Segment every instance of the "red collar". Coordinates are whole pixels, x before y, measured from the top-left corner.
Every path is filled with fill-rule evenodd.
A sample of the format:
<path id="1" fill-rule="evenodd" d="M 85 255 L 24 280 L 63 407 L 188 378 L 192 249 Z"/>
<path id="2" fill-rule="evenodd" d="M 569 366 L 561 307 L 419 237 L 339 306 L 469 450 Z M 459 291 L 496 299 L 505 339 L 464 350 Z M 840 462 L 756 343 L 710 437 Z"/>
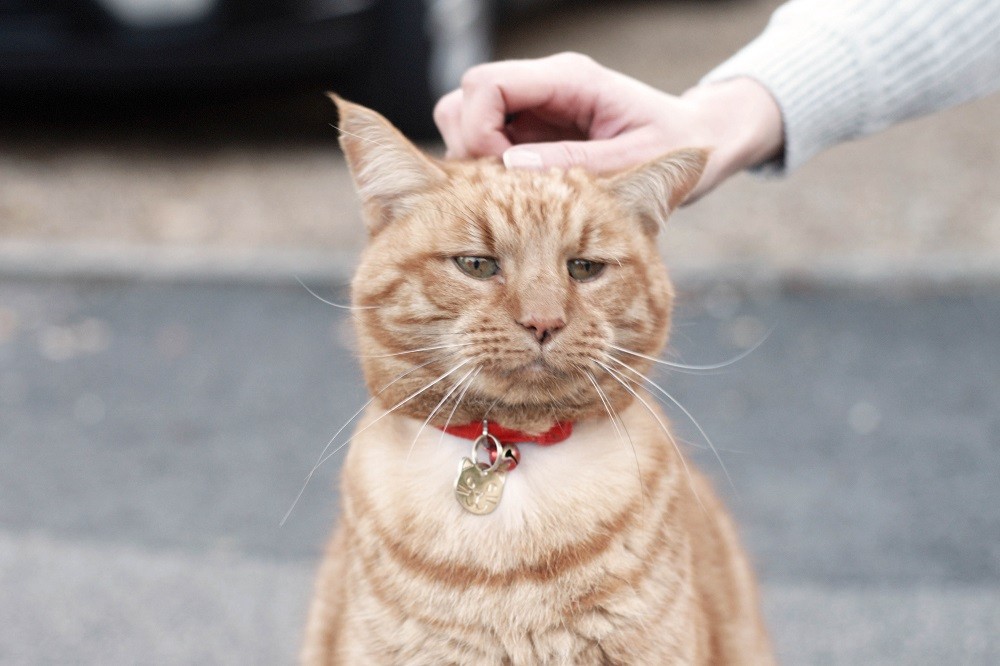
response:
<path id="1" fill-rule="evenodd" d="M 504 445 L 512 444 L 533 443 L 546 446 L 562 442 L 572 435 L 573 425 L 571 421 L 557 423 L 547 431 L 541 434 L 533 435 L 522 431 L 506 428 L 495 422 L 487 422 L 488 433 L 494 436 Z M 477 440 L 482 434 L 482 422 L 478 421 L 466 424 L 454 425 L 439 428 L 450 435 L 471 440 Z"/>

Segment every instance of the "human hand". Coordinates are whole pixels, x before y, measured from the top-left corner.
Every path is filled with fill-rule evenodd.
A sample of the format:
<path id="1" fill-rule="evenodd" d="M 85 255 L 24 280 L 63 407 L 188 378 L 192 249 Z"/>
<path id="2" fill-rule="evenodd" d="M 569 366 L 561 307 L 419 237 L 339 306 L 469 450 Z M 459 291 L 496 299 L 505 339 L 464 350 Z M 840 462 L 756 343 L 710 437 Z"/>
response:
<path id="1" fill-rule="evenodd" d="M 436 105 L 434 117 L 452 159 L 501 155 L 508 168 L 583 167 L 598 174 L 628 168 L 679 148 L 698 147 L 713 149 L 705 173 L 687 201 L 692 202 L 734 173 L 775 156 L 783 144 L 780 109 L 765 88 L 751 79 L 741 78 L 693 88 L 678 98 L 600 65 L 588 57 L 570 52 L 540 59 L 494 62 L 469 69 L 463 78 L 461 88 L 446 95 Z"/>

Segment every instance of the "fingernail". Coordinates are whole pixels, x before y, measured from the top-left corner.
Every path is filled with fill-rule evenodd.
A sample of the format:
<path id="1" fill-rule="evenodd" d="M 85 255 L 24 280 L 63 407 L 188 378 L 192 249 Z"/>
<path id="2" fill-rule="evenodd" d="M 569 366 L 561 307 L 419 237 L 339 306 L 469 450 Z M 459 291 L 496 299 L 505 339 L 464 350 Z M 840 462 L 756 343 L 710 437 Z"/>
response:
<path id="1" fill-rule="evenodd" d="M 504 152 L 502 158 L 505 165 L 508 169 L 517 168 L 539 170 L 543 168 L 543 163 L 541 157 L 538 153 L 523 149 L 513 148 Z"/>

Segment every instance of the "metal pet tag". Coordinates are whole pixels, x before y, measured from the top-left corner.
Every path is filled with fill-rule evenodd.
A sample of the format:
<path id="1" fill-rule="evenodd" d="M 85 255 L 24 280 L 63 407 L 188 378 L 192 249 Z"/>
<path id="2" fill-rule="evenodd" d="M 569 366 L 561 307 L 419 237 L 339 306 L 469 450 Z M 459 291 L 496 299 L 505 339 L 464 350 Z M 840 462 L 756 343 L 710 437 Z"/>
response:
<path id="1" fill-rule="evenodd" d="M 501 499 L 507 472 L 511 464 L 507 452 L 508 447 L 501 444 L 497 438 L 487 432 L 487 424 L 484 420 L 482 434 L 474 441 L 471 456 L 462 458 L 454 487 L 456 499 L 462 508 L 474 514 L 481 515 L 488 514 L 495 510 Z M 497 454 L 494 463 L 477 461 L 479 449 L 486 449 L 490 444 L 494 445 Z"/>
<path id="2" fill-rule="evenodd" d="M 478 515 L 484 515 L 493 512 L 500 501 L 507 472 L 496 469 L 491 469 L 495 466 L 484 463 L 477 463 L 467 457 L 462 459 L 455 485 L 455 495 L 458 502 L 465 510 Z"/>

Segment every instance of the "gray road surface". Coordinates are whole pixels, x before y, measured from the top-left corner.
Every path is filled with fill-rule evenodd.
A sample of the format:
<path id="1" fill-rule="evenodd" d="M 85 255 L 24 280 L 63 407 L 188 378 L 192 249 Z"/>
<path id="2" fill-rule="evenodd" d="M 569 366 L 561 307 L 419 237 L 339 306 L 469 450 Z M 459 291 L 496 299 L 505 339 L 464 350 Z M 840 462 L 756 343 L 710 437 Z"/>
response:
<path id="1" fill-rule="evenodd" d="M 337 458 L 318 474 L 284 529 L 277 526 L 320 448 L 364 399 L 345 318 L 299 288 L 103 283 L 7 282 L 0 293 L 0 663 L 277 664 L 292 661 L 310 592 L 313 567 L 336 512 Z M 788 664 L 994 664 L 1000 662 L 1000 302 L 995 292 L 905 299 L 816 291 L 744 295 L 725 284 L 682 298 L 672 349 L 687 362 L 704 363 L 730 357 L 774 327 L 764 346 L 724 372 L 710 376 L 660 375 L 666 385 L 698 418 L 722 453 L 734 482 L 729 487 L 712 455 L 692 448 L 699 465 L 711 473 L 736 514 L 761 572 L 766 608 L 779 650 Z M 692 447 L 701 440 L 678 413 L 677 424 Z"/>

